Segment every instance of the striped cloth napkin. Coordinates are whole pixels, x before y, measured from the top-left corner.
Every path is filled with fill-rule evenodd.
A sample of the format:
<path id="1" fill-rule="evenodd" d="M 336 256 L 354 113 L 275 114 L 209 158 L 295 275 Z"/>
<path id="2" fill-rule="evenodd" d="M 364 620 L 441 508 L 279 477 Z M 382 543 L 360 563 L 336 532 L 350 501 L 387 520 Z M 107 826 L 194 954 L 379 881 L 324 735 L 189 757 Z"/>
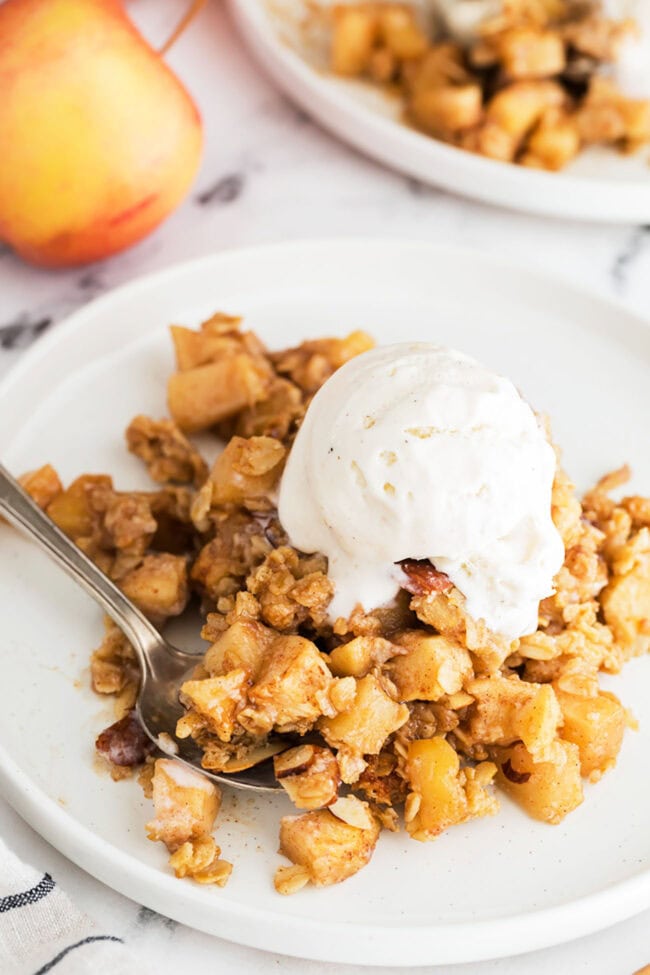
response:
<path id="1" fill-rule="evenodd" d="M 75 906 L 47 873 L 43 874 L 19 860 L 0 838 L 0 975 L 44 975 L 51 972 L 55 975 L 137 975 L 146 975 L 144 965 L 135 961 L 125 947 L 122 939 L 98 929 L 95 923 Z"/>

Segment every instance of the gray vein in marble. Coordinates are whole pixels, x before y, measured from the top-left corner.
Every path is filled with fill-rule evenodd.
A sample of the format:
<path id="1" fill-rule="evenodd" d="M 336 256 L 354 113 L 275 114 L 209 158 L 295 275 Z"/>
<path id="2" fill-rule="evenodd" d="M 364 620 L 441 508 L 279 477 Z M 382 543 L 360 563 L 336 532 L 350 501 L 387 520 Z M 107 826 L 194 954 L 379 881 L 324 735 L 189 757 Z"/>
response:
<path id="1" fill-rule="evenodd" d="M 314 125 L 314 121 L 307 111 L 292 101 L 285 95 L 280 93 L 278 97 L 286 110 L 291 116 L 293 121 L 300 126 Z"/>
<path id="2" fill-rule="evenodd" d="M 0 326 L 0 349 L 11 351 L 28 347 L 36 339 L 51 325 L 53 320 L 51 316 L 32 316 L 27 313 L 22 313 L 12 320 Z"/>
<path id="3" fill-rule="evenodd" d="M 439 188 L 424 182 L 414 177 L 404 177 L 404 184 L 409 195 L 419 198 L 428 198 L 433 199 L 446 196 L 454 199 L 453 195 Z"/>
<path id="4" fill-rule="evenodd" d="M 179 926 L 177 922 L 143 905 L 139 908 L 136 920 L 137 925 L 143 927 L 148 927 L 152 925 L 164 927 L 167 931 L 172 931 Z"/>
<path id="5" fill-rule="evenodd" d="M 422 181 L 413 177 L 406 177 L 405 182 L 406 188 L 411 195 L 418 197 L 425 195 L 429 189 Z"/>
<path id="6" fill-rule="evenodd" d="M 2 359 L 3 373 L 10 359 L 29 347 L 46 331 L 55 326 L 57 322 L 66 317 L 109 288 L 109 284 L 95 265 L 84 268 L 64 269 L 53 272 L 24 267 L 12 253 L 9 259 L 9 273 L 6 277 L 25 275 L 28 279 L 42 274 L 50 276 L 51 281 L 60 282 L 61 292 L 44 298 L 30 307 L 16 310 L 14 314 L 0 320 L 0 353 L 7 353 Z"/>
<path id="7" fill-rule="evenodd" d="M 646 225 L 634 228 L 627 239 L 621 252 L 616 257 L 611 272 L 615 290 L 620 293 L 625 290 L 627 284 L 630 271 L 650 241 L 650 226 Z"/>
<path id="8" fill-rule="evenodd" d="M 106 290 L 107 286 L 99 271 L 96 268 L 92 267 L 85 270 L 77 280 L 77 287 L 84 295 L 84 299 L 86 300 L 96 296 Z"/>
<path id="9" fill-rule="evenodd" d="M 221 177 L 211 186 L 197 195 L 195 198 L 195 202 L 202 206 L 215 204 L 226 205 L 235 202 L 242 194 L 245 188 L 246 178 L 244 174 L 240 172 L 235 172 Z"/>

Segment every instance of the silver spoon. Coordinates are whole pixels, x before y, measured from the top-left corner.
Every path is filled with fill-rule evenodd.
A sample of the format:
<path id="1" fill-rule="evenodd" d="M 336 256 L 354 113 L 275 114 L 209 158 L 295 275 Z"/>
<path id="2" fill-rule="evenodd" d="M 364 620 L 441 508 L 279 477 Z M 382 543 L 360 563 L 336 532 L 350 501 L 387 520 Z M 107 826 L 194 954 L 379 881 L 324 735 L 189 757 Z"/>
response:
<path id="1" fill-rule="evenodd" d="M 35 541 L 81 586 L 91 595 L 123 631 L 135 650 L 141 668 L 141 682 L 136 707 L 138 717 L 147 734 L 161 751 L 219 782 L 245 789 L 274 791 L 282 789 L 274 777 L 272 763 L 268 760 L 247 769 L 227 774 L 209 772 L 201 767 L 201 751 L 192 739 L 175 739 L 174 732 L 177 720 L 184 712 L 178 698 L 179 687 L 196 665 L 201 656 L 183 651 L 168 643 L 137 607 L 132 604 L 121 591 L 45 514 L 0 463 L 0 512 Z"/>

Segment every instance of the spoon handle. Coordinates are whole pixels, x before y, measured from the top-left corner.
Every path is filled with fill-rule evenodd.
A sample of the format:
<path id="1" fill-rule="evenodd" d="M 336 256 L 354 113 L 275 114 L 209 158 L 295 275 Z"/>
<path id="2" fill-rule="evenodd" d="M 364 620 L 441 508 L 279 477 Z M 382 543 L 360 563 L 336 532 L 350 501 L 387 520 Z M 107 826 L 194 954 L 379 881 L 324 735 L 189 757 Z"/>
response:
<path id="1" fill-rule="evenodd" d="M 132 604 L 122 592 L 51 520 L 38 506 L 0 462 L 0 510 L 10 522 L 22 529 L 48 553 L 88 594 L 92 596 L 123 631 L 133 645 L 144 673 L 150 673 L 148 653 L 161 643 L 160 635 L 139 609 Z"/>

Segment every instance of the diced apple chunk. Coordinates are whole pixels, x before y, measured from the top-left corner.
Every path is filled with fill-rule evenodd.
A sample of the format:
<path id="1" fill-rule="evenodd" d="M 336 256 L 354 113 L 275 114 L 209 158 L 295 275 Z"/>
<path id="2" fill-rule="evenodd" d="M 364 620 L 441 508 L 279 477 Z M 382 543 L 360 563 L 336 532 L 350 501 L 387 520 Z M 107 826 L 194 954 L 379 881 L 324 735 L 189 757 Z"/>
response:
<path id="1" fill-rule="evenodd" d="M 242 333 L 238 330 L 242 321 L 241 317 L 218 312 L 202 323 L 199 330 L 176 325 L 169 326 L 175 352 L 178 370 L 185 371 L 212 362 L 221 360 L 242 350 L 244 338 L 252 333 Z"/>
<path id="2" fill-rule="evenodd" d="M 356 76 L 362 73 L 368 65 L 378 33 L 379 24 L 376 13 L 368 8 L 364 9 L 352 6 L 338 5 L 334 7 L 332 51 L 331 65 L 334 73 L 345 76 Z"/>
<path id="3" fill-rule="evenodd" d="M 87 474 L 78 478 L 70 484 L 68 488 L 61 493 L 57 494 L 47 507 L 47 514 L 56 523 L 58 527 L 74 540 L 90 535 L 93 527 L 93 515 L 89 502 L 89 490 L 94 487 L 101 486 L 112 489 L 112 481 L 110 477 L 103 475 L 91 475 Z"/>
<path id="4" fill-rule="evenodd" d="M 172 853 L 186 842 L 208 835 L 212 831 L 221 802 L 221 794 L 216 785 L 200 774 L 171 759 L 157 759 L 152 781 L 155 818 L 147 824 L 148 839 L 163 841 Z"/>
<path id="5" fill-rule="evenodd" d="M 378 754 L 387 738 L 408 720 L 409 712 L 406 705 L 397 703 L 388 695 L 375 676 L 369 675 L 357 681 L 355 698 L 349 709 L 331 717 L 322 718 L 319 722 L 318 727 L 329 745 L 339 750 L 339 760 L 343 759 L 342 772 L 343 781 L 355 781 L 352 777 L 346 774 L 344 759 L 357 757 L 360 761 L 357 770 L 357 776 L 364 768 L 363 756 Z"/>
<path id="6" fill-rule="evenodd" d="M 614 576 L 602 593 L 600 599 L 606 623 L 612 630 L 616 641 L 621 645 L 628 655 L 639 655 L 650 650 L 650 575 L 648 571 L 650 556 L 642 560 L 628 571 Z"/>
<path id="7" fill-rule="evenodd" d="M 242 669 L 247 670 L 253 680 L 257 679 L 264 660 L 277 634 L 257 621 L 248 619 L 239 619 L 226 629 L 212 646 L 207 651 L 203 662 L 206 669 L 213 676 L 223 675 L 234 669 Z"/>
<path id="8" fill-rule="evenodd" d="M 574 743 L 579 749 L 582 775 L 595 779 L 614 765 L 621 746 L 627 722 L 626 712 L 617 697 L 610 693 L 602 691 L 595 697 L 582 697 L 559 691 L 557 694 L 563 717 L 563 723 L 560 734 L 563 739 Z"/>
<path id="9" fill-rule="evenodd" d="M 199 717 L 202 725 L 224 742 L 230 742 L 234 733 L 238 715 L 244 704 L 249 683 L 248 672 L 243 669 L 236 669 L 223 676 L 187 681 L 181 687 L 181 699 L 185 706 L 191 709 L 190 714 L 181 718 L 177 724 L 176 735 L 181 738 L 189 736 L 195 728 L 194 715 Z"/>
<path id="10" fill-rule="evenodd" d="M 119 585 L 126 596 L 133 602 L 151 619 L 156 622 L 161 622 L 170 617 L 177 616 L 185 609 L 189 596 L 187 565 L 186 559 L 182 556 L 177 556 L 166 553 L 152 553 L 144 557 L 138 566 L 120 578 Z"/>
<path id="11" fill-rule="evenodd" d="M 461 690 L 463 683 L 472 673 L 472 663 L 468 651 L 459 644 L 443 636 L 433 635 L 421 630 L 408 630 L 396 636 L 396 642 L 408 651 L 405 655 L 397 656 L 388 663 L 386 668 L 397 689 L 400 700 L 405 701 L 423 700 L 436 701 L 446 695 L 453 694 Z"/>
<path id="12" fill-rule="evenodd" d="M 263 663 L 257 680 L 249 693 L 249 703 L 240 716 L 240 723 L 252 734 L 260 736 L 266 734 L 273 728 L 281 732 L 295 731 L 301 733 L 308 731 L 326 706 L 328 692 L 333 683 L 333 678 L 316 645 L 306 638 L 295 635 L 277 636 Z"/>
<path id="13" fill-rule="evenodd" d="M 328 656 L 328 665 L 333 674 L 341 677 L 350 676 L 359 678 L 365 676 L 374 665 L 382 663 L 400 651 L 392 642 L 380 637 L 358 636 L 350 641 L 335 648 Z"/>
<path id="14" fill-rule="evenodd" d="M 212 489 L 212 503 L 217 505 L 232 504 L 240 504 L 244 501 L 267 496 L 274 488 L 279 478 L 286 453 L 285 447 L 274 437 L 256 437 L 246 438 L 234 436 L 215 462 L 210 475 L 210 481 Z"/>
<path id="15" fill-rule="evenodd" d="M 450 826 L 463 821 L 467 816 L 467 800 L 459 777 L 460 763 L 457 753 L 441 736 L 430 739 L 412 741 L 408 747 L 407 773 L 412 792 L 407 798 L 405 810 L 407 830 L 412 837 L 421 840 L 432 839 Z"/>
<path id="16" fill-rule="evenodd" d="M 558 741 L 553 760 L 544 762 L 536 762 L 521 741 L 508 747 L 495 747 L 491 753 L 498 768 L 497 783 L 535 819 L 554 824 L 558 823 L 583 801 L 579 747 L 572 742 Z"/>
<path id="17" fill-rule="evenodd" d="M 226 358 L 173 374 L 168 382 L 168 404 L 173 419 L 184 432 L 195 432 L 208 428 L 263 398 L 270 384 L 271 372 L 266 362 L 246 354 L 236 354 Z"/>
<path id="18" fill-rule="evenodd" d="M 324 809 L 297 816 L 282 817 L 280 833 L 280 852 L 295 865 L 306 870 L 307 880 L 316 886 L 327 886 L 338 883 L 353 875 L 369 862 L 375 847 L 380 831 L 379 823 L 373 819 L 371 828 L 364 829 L 348 824 Z M 282 888 L 287 868 L 281 868 L 276 875 L 276 888 L 282 893 L 291 891 Z"/>
<path id="19" fill-rule="evenodd" d="M 549 685 L 522 681 L 515 677 L 496 677 L 474 679 L 466 683 L 465 690 L 476 699 L 470 712 L 469 729 L 471 740 L 486 744 L 509 745 L 520 739 L 538 762 L 551 758 L 556 745 L 558 726 L 561 720 L 561 711 L 553 688 Z"/>
<path id="20" fill-rule="evenodd" d="M 27 473 L 19 478 L 20 484 L 41 509 L 46 509 L 59 494 L 63 492 L 63 487 L 56 471 L 49 463 L 40 468 Z"/>

